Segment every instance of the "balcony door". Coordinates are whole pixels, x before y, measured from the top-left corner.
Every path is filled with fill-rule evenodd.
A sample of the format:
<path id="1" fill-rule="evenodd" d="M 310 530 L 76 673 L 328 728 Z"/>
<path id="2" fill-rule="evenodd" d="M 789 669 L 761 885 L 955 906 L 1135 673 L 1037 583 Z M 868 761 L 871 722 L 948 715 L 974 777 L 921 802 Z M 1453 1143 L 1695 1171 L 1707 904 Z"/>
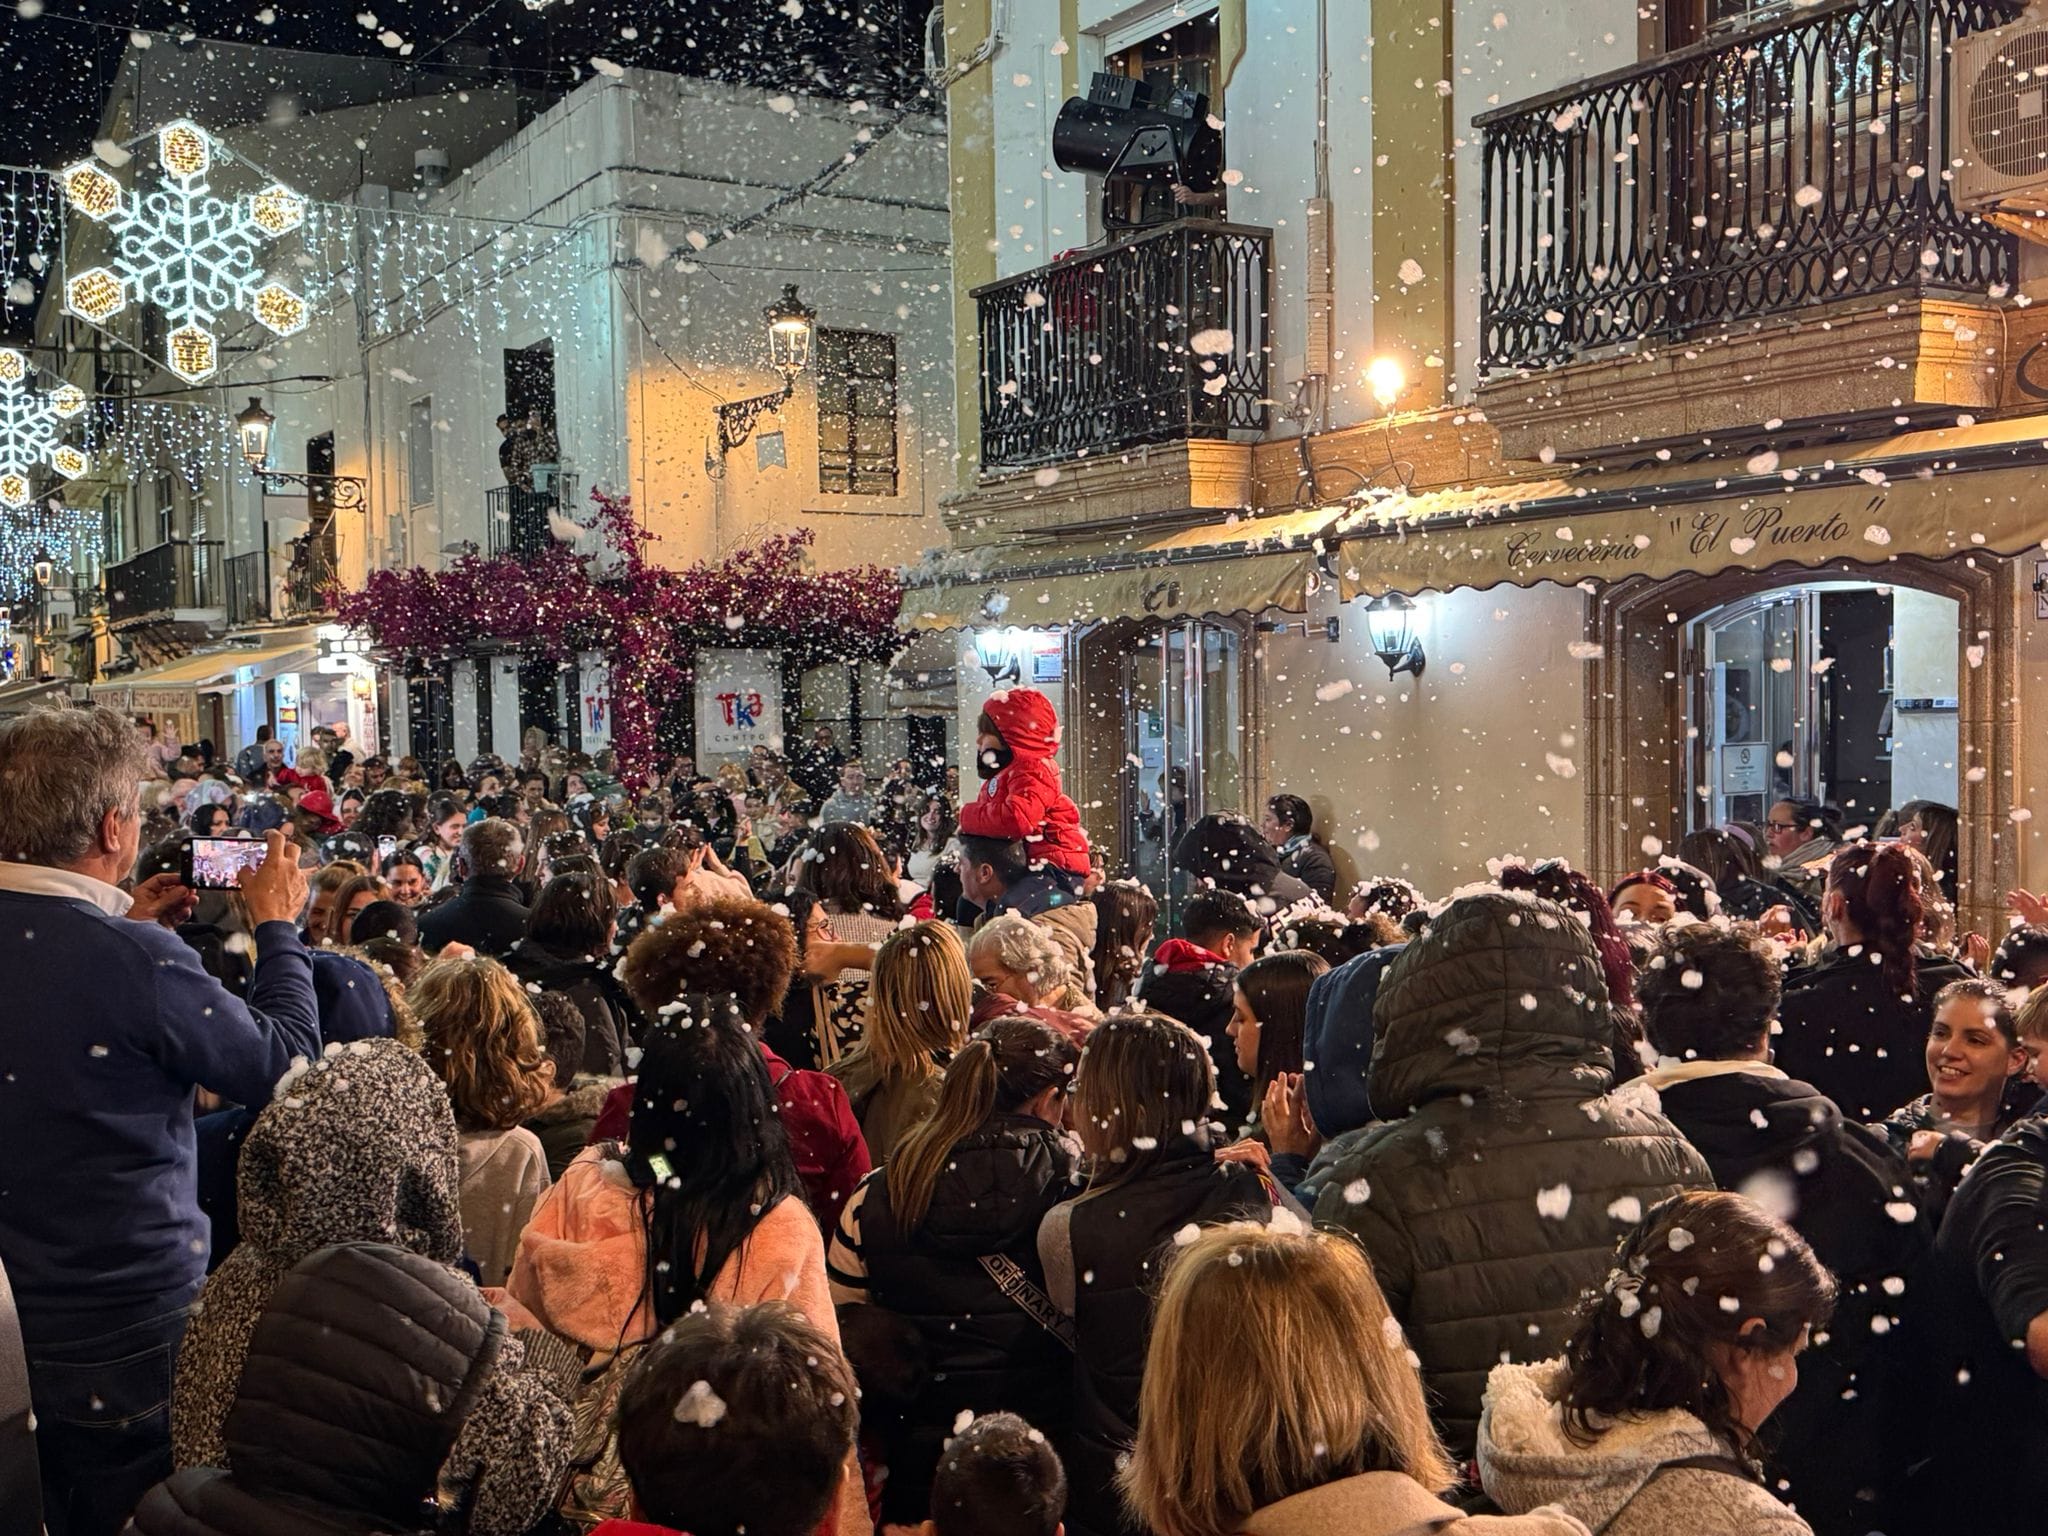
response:
<path id="1" fill-rule="evenodd" d="M 1112 72 L 1142 79 L 1152 88 L 1155 101 L 1163 104 L 1176 89 L 1189 88 L 1207 97 L 1209 114 L 1220 122 L 1225 118 L 1221 80 L 1219 14 L 1212 3 L 1195 16 L 1186 13 L 1197 8 L 1182 1 L 1171 6 L 1155 31 L 1112 52 L 1105 67 Z M 1202 204 L 1186 207 L 1177 205 L 1170 187 L 1148 181 L 1130 190 L 1120 214 L 1134 226 L 1151 226 L 1183 215 L 1225 219 L 1225 189 L 1219 186 Z"/>

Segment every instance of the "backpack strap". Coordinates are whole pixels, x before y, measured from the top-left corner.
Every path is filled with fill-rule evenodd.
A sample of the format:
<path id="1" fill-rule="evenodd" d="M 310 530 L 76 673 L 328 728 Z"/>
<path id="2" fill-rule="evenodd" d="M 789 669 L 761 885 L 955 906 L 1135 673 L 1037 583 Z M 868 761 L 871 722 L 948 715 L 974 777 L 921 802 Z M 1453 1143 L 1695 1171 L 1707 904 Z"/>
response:
<path id="1" fill-rule="evenodd" d="M 1745 1462 L 1724 1455 L 1702 1454 L 1663 1461 L 1655 1466 L 1614 1512 L 1593 1531 L 1592 1536 L 1604 1536 L 1641 1493 L 1666 1471 L 1686 1469 L 1710 1471 L 1736 1477 L 1746 1482 L 1760 1485 L 1760 1480 L 1754 1468 Z"/>
<path id="2" fill-rule="evenodd" d="M 1025 1312 L 1070 1353 L 1077 1349 L 1072 1321 L 1063 1315 L 1047 1293 L 1033 1281 L 1017 1263 L 1006 1255 L 981 1255 L 978 1261 L 1005 1296 Z"/>

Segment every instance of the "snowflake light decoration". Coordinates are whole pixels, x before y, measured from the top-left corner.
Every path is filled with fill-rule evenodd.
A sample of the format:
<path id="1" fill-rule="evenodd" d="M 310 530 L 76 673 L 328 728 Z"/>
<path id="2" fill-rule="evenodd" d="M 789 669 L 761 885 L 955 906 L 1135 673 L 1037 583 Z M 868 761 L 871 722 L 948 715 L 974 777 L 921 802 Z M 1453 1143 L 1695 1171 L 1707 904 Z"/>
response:
<path id="1" fill-rule="evenodd" d="M 28 358 L 13 349 L 0 349 L 0 506 L 19 509 L 34 500 L 34 470 L 45 465 L 67 479 L 77 479 L 91 467 L 88 457 L 80 450 L 62 441 L 63 423 L 83 412 L 87 402 L 85 394 L 70 384 L 45 394 L 30 388 Z"/>
<path id="2" fill-rule="evenodd" d="M 155 191 L 128 193 L 116 178 L 92 161 L 77 162 L 59 177 L 68 203 L 87 218 L 106 226 L 115 240 L 112 262 L 71 275 L 65 286 L 67 309 L 93 324 L 102 324 L 134 301 L 162 309 L 173 325 L 164 338 L 165 364 L 186 383 L 199 384 L 218 370 L 219 342 L 211 328 L 223 314 L 243 310 L 280 337 L 305 329 L 308 318 L 307 300 L 285 284 L 266 280 L 258 264 L 258 247 L 299 227 L 306 219 L 306 201 L 289 187 L 274 182 L 246 199 L 228 200 L 214 194 L 206 181 L 215 157 L 214 143 L 201 127 L 181 118 L 157 132 L 158 159 L 165 175 Z"/>

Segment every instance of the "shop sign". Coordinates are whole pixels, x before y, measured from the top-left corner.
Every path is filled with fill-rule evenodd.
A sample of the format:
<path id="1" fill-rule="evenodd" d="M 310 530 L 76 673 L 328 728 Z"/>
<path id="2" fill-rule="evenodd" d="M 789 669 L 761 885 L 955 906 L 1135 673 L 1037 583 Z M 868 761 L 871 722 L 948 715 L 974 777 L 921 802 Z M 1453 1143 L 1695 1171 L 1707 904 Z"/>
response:
<path id="1" fill-rule="evenodd" d="M 2015 554 L 2043 537 L 2037 467 L 2014 465 L 1979 470 L 1859 472 L 1856 479 L 1799 482 L 1745 495 L 1685 499 L 1682 488 L 1648 487 L 1637 504 L 1578 506 L 1559 482 L 1546 482 L 1525 502 L 1496 501 L 1410 517 L 1370 516 L 1353 525 L 1337 559 L 1345 598 L 1555 581 L 1565 585 L 1796 565 L 1812 568 L 1842 560 L 1878 567 L 1905 554 L 1939 559 L 1966 552 Z M 1426 509 L 1435 497 L 1427 492 L 1413 501 Z"/>
<path id="2" fill-rule="evenodd" d="M 1754 795 L 1768 793 L 1772 752 L 1766 743 L 1724 743 L 1720 749 L 1720 793 L 1725 796 Z"/>
<path id="3" fill-rule="evenodd" d="M 778 652 L 762 650 L 707 650 L 698 654 L 695 671 L 696 722 L 696 754 L 701 764 L 745 757 L 753 746 L 760 745 L 779 750 L 783 738 L 782 717 L 781 660 Z"/>

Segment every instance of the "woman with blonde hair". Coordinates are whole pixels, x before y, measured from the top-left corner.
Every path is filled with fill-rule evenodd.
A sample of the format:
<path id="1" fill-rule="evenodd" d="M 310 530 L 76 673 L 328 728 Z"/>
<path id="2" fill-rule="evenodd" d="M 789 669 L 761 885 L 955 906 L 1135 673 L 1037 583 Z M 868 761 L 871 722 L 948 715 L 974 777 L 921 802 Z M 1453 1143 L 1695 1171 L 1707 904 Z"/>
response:
<path id="1" fill-rule="evenodd" d="M 447 1088 L 459 1132 L 460 1202 L 466 1248 L 486 1285 L 503 1285 L 511 1272 L 521 1232 L 550 1183 L 545 1152 L 536 1135 L 522 1125 L 546 1103 L 553 1076 L 538 1018 L 519 981 L 499 962 L 477 956 L 436 960 L 422 971 L 409 992 L 409 1003 L 424 1033 L 426 1058 Z"/>
<path id="2" fill-rule="evenodd" d="M 887 1159 L 908 1132 L 927 1119 L 938 1101 L 947 1063 L 966 1039 L 973 1010 L 973 985 L 962 943 L 952 926 L 935 920 L 894 932 L 876 951 L 862 1039 L 827 1069 L 846 1090 L 873 1160 Z"/>
<path id="3" fill-rule="evenodd" d="M 1210 1114 L 1215 1074 L 1207 1046 L 1186 1027 L 1162 1015 L 1112 1015 L 1089 1035 L 1076 1075 L 1070 1114 L 1087 1160 L 1088 1182 L 1082 1194 L 1048 1211 L 1037 1237 L 1047 1296 L 1073 1323 L 1075 1344 L 1073 1426 L 1067 1463 L 1071 1486 L 1067 1525 L 1070 1536 L 1112 1536 L 1122 1528 L 1116 1478 L 1118 1460 L 1140 1424 L 1140 1392 L 1158 1277 L 1184 1231 L 1220 1221 L 1270 1219 L 1278 1192 L 1261 1171 L 1246 1162 L 1218 1162 Z"/>
<path id="4" fill-rule="evenodd" d="M 1584 1528 L 1558 1512 L 1468 1521 L 1439 1497 L 1458 1477 L 1431 1421 L 1419 1373 L 1362 1250 L 1345 1238 L 1285 1225 L 1227 1224 L 1203 1230 L 1175 1253 L 1159 1300 L 1143 1379 L 1137 1440 L 1119 1478 L 1129 1510 L 1156 1536 L 1319 1536 L 1340 1530 L 1348 1536 L 1427 1531 L 1436 1536 L 1576 1536 Z"/>

